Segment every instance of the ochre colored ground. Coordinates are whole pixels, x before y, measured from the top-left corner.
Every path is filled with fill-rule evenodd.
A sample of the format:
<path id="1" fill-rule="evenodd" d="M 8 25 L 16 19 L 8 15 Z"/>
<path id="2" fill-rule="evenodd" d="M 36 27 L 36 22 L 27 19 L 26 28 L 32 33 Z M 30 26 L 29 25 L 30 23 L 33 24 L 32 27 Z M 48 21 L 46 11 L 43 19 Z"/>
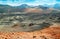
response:
<path id="1" fill-rule="evenodd" d="M 0 39 L 60 39 L 60 27 L 50 27 L 45 29 L 32 32 L 0 32 Z"/>

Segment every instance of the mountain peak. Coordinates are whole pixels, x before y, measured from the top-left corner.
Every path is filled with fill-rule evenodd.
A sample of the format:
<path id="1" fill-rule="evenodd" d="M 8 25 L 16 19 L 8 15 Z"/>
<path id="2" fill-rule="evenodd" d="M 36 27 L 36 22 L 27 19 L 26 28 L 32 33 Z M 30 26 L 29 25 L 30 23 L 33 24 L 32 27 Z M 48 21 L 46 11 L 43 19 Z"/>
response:
<path id="1" fill-rule="evenodd" d="M 26 4 L 22 4 L 19 6 L 29 6 Z"/>

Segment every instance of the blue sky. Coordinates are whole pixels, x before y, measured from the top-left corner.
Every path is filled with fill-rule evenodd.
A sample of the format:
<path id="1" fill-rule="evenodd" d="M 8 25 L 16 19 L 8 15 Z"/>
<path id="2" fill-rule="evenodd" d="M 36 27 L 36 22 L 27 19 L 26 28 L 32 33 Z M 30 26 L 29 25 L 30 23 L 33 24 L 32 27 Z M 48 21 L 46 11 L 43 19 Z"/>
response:
<path id="1" fill-rule="evenodd" d="M 7 4 L 13 6 L 18 6 L 22 4 L 35 5 L 33 6 L 38 5 L 45 5 L 43 4 L 54 5 L 56 3 L 60 3 L 60 0 L 0 0 L 0 4 Z"/>

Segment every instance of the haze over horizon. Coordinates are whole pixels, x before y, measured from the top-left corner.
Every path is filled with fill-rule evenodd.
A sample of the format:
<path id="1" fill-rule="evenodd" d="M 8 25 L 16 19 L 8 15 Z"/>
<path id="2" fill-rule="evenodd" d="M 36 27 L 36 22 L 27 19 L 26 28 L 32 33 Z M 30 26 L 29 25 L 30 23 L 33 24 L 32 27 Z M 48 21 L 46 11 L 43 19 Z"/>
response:
<path id="1" fill-rule="evenodd" d="M 18 6 L 22 4 L 26 4 L 35 6 L 38 5 L 46 5 L 44 4 L 49 5 L 53 5 L 57 3 L 59 3 L 60 5 L 60 0 L 0 0 L 0 4 L 8 5 L 13 6 Z"/>

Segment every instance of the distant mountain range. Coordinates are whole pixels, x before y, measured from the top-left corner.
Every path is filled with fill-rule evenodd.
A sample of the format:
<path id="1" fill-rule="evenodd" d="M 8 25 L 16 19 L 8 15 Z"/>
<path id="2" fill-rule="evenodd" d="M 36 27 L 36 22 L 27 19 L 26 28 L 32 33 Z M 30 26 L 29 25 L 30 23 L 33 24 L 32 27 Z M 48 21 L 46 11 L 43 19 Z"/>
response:
<path id="1" fill-rule="evenodd" d="M 55 4 L 53 8 L 58 9 L 60 10 L 60 4 Z"/>
<path id="2" fill-rule="evenodd" d="M 55 9 L 56 9 L 60 10 L 60 4 L 55 4 L 52 8 L 40 5 L 36 6 L 30 6 L 26 4 L 23 4 L 19 6 L 13 6 L 15 7 L 7 5 L 1 5 L 0 3 L 0 13 L 4 13 L 17 12 L 30 12 L 34 13 L 32 12 L 37 13 L 48 13 Z M 43 12 L 43 10 L 44 10 L 44 11 Z"/>

